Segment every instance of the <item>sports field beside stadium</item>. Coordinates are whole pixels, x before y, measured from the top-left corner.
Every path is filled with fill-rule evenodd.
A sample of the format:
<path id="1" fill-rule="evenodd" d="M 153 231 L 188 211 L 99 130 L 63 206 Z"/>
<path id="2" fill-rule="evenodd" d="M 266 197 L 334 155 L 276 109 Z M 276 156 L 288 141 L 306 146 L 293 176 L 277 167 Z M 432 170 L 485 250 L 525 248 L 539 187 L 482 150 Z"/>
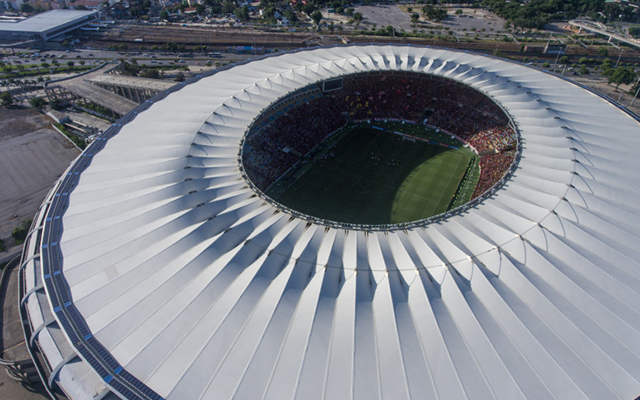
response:
<path id="1" fill-rule="evenodd" d="M 363 124 L 346 129 L 334 135 L 267 191 L 267 195 L 289 208 L 320 218 L 342 222 L 366 224 L 385 224 L 407 222 L 425 218 L 447 211 L 474 155 L 472 151 L 465 148 L 453 149 L 416 140 L 406 140 L 391 131 L 385 131 Z M 408 124 L 402 131 L 415 135 L 417 125 Z M 425 132 L 414 136 L 429 137 L 429 129 L 418 127 Z M 400 128 L 386 124 L 385 129 L 395 130 Z M 441 133 L 432 132 L 435 139 L 441 137 Z M 448 144 L 460 142 L 448 140 Z M 379 127 L 383 124 L 374 124 Z"/>

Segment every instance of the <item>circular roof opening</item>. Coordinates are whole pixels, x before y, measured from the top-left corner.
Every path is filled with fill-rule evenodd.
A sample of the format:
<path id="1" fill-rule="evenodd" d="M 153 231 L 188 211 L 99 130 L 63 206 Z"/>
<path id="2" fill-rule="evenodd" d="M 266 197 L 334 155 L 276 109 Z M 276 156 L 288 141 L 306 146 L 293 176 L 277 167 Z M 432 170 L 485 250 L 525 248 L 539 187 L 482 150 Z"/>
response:
<path id="1" fill-rule="evenodd" d="M 241 161 L 248 180 L 261 192 L 284 209 L 318 219 L 340 223 L 366 225 L 392 225 L 413 223 L 448 213 L 489 192 L 503 180 L 516 162 L 518 150 L 518 135 L 508 115 L 494 100 L 475 89 L 451 79 L 423 73 L 388 71 L 378 71 L 341 76 L 309 85 L 275 101 L 251 125 L 241 145 Z"/>

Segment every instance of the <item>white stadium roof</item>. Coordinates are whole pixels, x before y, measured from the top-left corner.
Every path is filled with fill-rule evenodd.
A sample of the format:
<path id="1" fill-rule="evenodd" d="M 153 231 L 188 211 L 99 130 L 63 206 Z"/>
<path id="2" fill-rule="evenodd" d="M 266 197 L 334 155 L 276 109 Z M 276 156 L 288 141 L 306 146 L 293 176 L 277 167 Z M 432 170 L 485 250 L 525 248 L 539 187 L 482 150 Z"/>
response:
<path id="1" fill-rule="evenodd" d="M 90 397 L 104 388 L 127 398 L 208 399 L 633 399 L 640 394 L 640 125 L 635 119 L 602 98 L 570 82 L 512 62 L 469 53 L 422 47 L 369 45 L 326 48 L 277 55 L 227 69 L 184 86 L 160 101 L 145 103 L 90 146 L 55 186 L 35 220 L 39 228 L 27 244 L 23 263 L 29 316 L 38 343 L 55 372 L 52 378 L 75 398 Z M 240 141 L 254 118 L 274 101 L 303 86 L 335 76 L 375 70 L 403 70 L 430 73 L 461 81 L 492 96 L 511 114 L 521 134 L 522 154 L 517 170 L 497 192 L 467 210 L 432 223 L 405 229 L 352 229 L 293 216 L 255 193 L 242 176 L 238 157 Z"/>

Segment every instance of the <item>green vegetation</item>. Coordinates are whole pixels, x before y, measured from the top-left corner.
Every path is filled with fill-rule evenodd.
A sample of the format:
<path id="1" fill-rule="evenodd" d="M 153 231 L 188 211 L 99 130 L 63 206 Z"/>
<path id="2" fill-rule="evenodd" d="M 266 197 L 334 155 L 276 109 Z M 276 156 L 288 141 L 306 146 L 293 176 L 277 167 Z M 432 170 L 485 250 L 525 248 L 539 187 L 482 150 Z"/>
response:
<path id="1" fill-rule="evenodd" d="M 480 157 L 473 154 L 473 156 L 464 175 L 450 206 L 449 209 L 453 209 L 465 204 L 470 201 L 480 177 L 480 170 L 479 165 L 480 161 Z"/>
<path id="2" fill-rule="evenodd" d="M 23 221 L 21 225 L 15 228 L 12 232 L 12 236 L 16 245 L 22 244 L 26 238 L 27 235 L 32 222 L 32 218 L 27 220 Z"/>
<path id="3" fill-rule="evenodd" d="M 66 129 L 62 124 L 56 123 L 54 125 L 77 146 L 81 149 L 83 150 L 86 148 L 87 144 L 81 138 L 76 135 L 69 132 Z"/>
<path id="4" fill-rule="evenodd" d="M 92 111 L 97 114 L 107 119 L 113 120 L 119 116 L 108 108 L 101 106 L 91 102 L 87 102 L 77 101 L 76 106 Z"/>
<path id="5" fill-rule="evenodd" d="M 5 106 L 9 106 L 13 104 L 14 102 L 13 98 L 10 92 L 6 91 L 1 93 L 0 94 L 0 105 Z"/>
<path id="6" fill-rule="evenodd" d="M 52 69 L 54 73 L 62 73 L 83 72 L 95 68 L 91 66 L 80 66 L 74 67 L 73 65 L 66 67 L 53 66 L 50 68 L 42 69 L 41 65 L 26 65 L 25 68 L 16 71 L 12 68 L 3 67 L 0 75 L 0 79 L 8 79 L 35 76 L 40 76 L 44 74 L 50 74 Z"/>
<path id="7" fill-rule="evenodd" d="M 131 60 L 131 62 L 126 61 L 121 59 L 122 70 L 122 74 L 132 76 L 138 76 L 157 79 L 162 77 L 162 71 L 169 70 L 181 70 L 188 71 L 188 66 L 184 65 L 177 66 L 167 65 L 157 65 L 153 66 L 139 65 L 135 59 Z"/>
<path id="8" fill-rule="evenodd" d="M 39 109 L 43 107 L 46 103 L 46 102 L 47 101 L 40 97 L 34 97 L 29 100 L 30 105 L 34 108 Z"/>
<path id="9" fill-rule="evenodd" d="M 286 206 L 304 213 L 326 219 L 350 223 L 373 224 L 401 223 L 425 218 L 445 212 L 451 207 L 455 196 L 469 198 L 474 191 L 478 172 L 476 157 L 472 151 L 465 148 L 454 149 L 420 140 L 419 138 L 430 139 L 446 145 L 460 146 L 460 142 L 441 132 L 437 132 L 419 125 L 374 122 L 376 129 L 366 123 L 349 127 L 335 134 L 267 190 L 267 195 Z M 415 136 L 417 140 L 406 140 L 393 132 L 398 131 Z M 466 185 L 461 191 L 457 190 L 463 180 Z"/>
<path id="10" fill-rule="evenodd" d="M 532 1 L 498 0 L 471 1 L 471 2 L 486 7 L 508 21 L 506 28 L 510 27 L 532 29 L 532 28 L 541 29 L 547 24 L 554 21 L 574 19 L 580 16 L 587 16 L 593 20 L 602 22 L 617 21 L 633 21 L 638 19 L 638 15 L 630 5 L 599 0 L 536 0 Z"/>
<path id="11" fill-rule="evenodd" d="M 243 7 L 234 9 L 234 13 L 235 15 L 238 20 L 245 22 L 249 21 L 251 18 L 249 12 L 248 4 L 247 6 L 246 3 Z"/>
<path id="12" fill-rule="evenodd" d="M 427 5 L 422 8 L 422 10 L 423 14 L 429 19 L 436 22 L 439 22 L 447 18 L 447 11 L 444 9 L 435 7 L 432 5 Z"/>
<path id="13" fill-rule="evenodd" d="M 4 252 L 6 249 L 4 242 L 1 238 L 0 240 L 0 252 Z"/>
<path id="14" fill-rule="evenodd" d="M 608 84 L 614 83 L 616 86 L 616 91 L 621 84 L 631 84 L 635 80 L 636 76 L 634 69 L 630 67 L 627 68 L 620 66 L 614 70 L 610 69 L 603 71 L 603 75 L 609 77 Z"/>
<path id="15" fill-rule="evenodd" d="M 319 24 L 323 17 L 321 12 L 319 11 L 315 11 L 310 16 L 314 23 L 318 29 L 319 31 L 320 26 Z"/>

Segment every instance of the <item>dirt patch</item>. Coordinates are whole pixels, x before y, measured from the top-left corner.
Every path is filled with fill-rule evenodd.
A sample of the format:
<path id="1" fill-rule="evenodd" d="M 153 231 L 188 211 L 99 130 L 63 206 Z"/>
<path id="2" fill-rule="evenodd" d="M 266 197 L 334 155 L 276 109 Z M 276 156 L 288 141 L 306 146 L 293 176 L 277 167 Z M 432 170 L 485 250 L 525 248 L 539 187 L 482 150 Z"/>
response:
<path id="1" fill-rule="evenodd" d="M 23 135 L 46 127 L 48 123 L 46 119 L 39 113 L 33 110 L 28 110 L 16 108 L 10 108 L 0 107 L 0 140 Z"/>
<path id="2" fill-rule="evenodd" d="M 0 231 L 0 238 L 9 238 L 12 230 L 24 220 L 32 218 L 55 181 L 66 169 L 71 161 L 75 159 L 80 152 L 72 144 L 53 129 L 49 118 L 32 110 L 0 108 L 0 172 Z"/>

